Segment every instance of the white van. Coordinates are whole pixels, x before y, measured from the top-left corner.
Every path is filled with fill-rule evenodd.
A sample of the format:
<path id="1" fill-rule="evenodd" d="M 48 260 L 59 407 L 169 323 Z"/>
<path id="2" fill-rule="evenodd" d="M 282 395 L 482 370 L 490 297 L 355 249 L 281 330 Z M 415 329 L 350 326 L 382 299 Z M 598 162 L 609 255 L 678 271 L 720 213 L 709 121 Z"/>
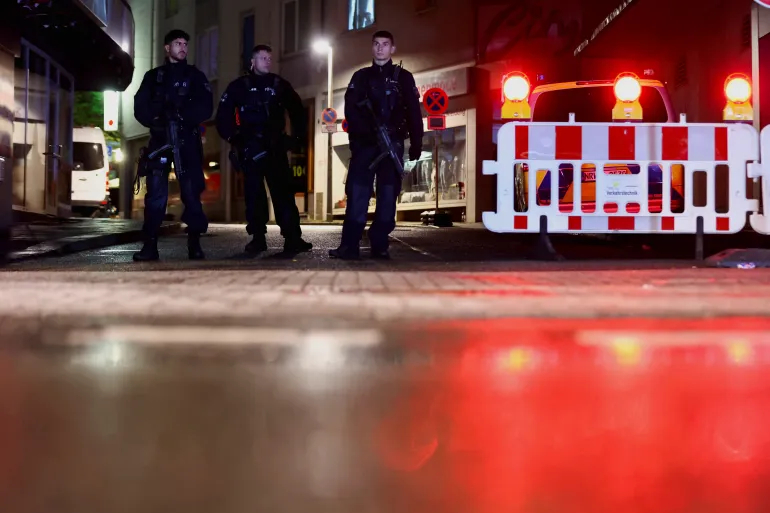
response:
<path id="1" fill-rule="evenodd" d="M 99 127 L 75 127 L 73 135 L 73 168 L 71 182 L 71 203 L 73 212 L 83 213 L 89 215 L 106 206 L 109 193 L 109 162 L 106 142 L 104 134 Z"/>

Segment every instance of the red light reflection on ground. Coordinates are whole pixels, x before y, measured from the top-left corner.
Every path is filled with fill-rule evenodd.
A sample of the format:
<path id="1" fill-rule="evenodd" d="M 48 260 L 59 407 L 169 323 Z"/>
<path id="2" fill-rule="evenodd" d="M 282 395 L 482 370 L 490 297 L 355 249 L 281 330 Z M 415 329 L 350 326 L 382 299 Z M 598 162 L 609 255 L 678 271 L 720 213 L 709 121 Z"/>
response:
<path id="1" fill-rule="evenodd" d="M 400 472 L 404 486 L 439 482 L 446 506 L 458 511 L 490 512 L 572 512 L 601 513 L 726 512 L 735 513 L 769 511 L 770 495 L 763 485 L 770 481 L 770 353 L 767 349 L 770 319 L 646 320 L 561 320 L 503 319 L 433 324 L 426 337 L 423 325 L 420 344 L 430 343 L 445 365 L 426 376 L 393 409 L 374 438 L 384 466 Z M 702 338 L 686 336 L 693 329 L 703 334 Z"/>

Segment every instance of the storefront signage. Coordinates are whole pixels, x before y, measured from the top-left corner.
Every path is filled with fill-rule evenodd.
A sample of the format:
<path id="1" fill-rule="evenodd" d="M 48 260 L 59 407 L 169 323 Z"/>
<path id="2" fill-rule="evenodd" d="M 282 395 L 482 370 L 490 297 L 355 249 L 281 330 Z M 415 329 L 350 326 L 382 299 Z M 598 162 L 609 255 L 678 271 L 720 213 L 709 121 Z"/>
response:
<path id="1" fill-rule="evenodd" d="M 437 88 L 444 90 L 449 97 L 453 97 L 468 94 L 468 68 L 460 68 L 458 69 L 433 71 L 415 74 L 415 82 L 420 94 L 421 98 L 428 89 Z"/>

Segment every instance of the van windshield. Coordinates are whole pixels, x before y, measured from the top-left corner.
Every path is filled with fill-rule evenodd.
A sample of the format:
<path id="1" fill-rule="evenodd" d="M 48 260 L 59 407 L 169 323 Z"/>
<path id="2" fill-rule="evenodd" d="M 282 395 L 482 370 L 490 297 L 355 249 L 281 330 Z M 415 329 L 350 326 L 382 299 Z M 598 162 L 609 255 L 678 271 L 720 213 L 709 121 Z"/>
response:
<path id="1" fill-rule="evenodd" d="M 96 143 L 73 142 L 73 169 L 77 171 L 94 171 L 104 168 L 104 156 L 103 145 Z"/>
<path id="2" fill-rule="evenodd" d="M 575 122 L 612 122 L 612 111 L 616 101 L 612 86 L 599 86 L 594 87 L 563 89 L 544 92 L 538 97 L 532 113 L 533 121 L 538 122 L 569 122 L 569 113 L 575 113 Z M 649 123 L 663 123 L 668 122 L 668 115 L 664 101 L 660 93 L 657 89 L 644 85 L 639 101 L 643 109 L 643 121 Z"/>

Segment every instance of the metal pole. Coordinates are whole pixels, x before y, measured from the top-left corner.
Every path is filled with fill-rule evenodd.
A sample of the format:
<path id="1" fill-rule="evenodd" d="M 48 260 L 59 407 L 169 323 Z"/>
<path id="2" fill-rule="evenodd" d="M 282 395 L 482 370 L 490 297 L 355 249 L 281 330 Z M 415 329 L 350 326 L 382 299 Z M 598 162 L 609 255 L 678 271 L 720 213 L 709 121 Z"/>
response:
<path id="1" fill-rule="evenodd" d="M 433 159 L 434 163 L 435 183 L 436 205 L 434 221 L 438 215 L 439 205 L 439 153 L 440 135 L 438 130 L 434 130 L 434 146 Z"/>
<path id="2" fill-rule="evenodd" d="M 332 157 L 333 153 L 332 138 L 333 133 L 329 132 L 328 135 L 327 160 L 327 218 L 329 222 L 333 222 L 332 169 Z M 330 45 L 328 51 L 328 56 L 327 67 L 328 71 L 327 98 L 327 107 L 332 109 L 332 105 L 333 57 L 333 51 Z"/>

